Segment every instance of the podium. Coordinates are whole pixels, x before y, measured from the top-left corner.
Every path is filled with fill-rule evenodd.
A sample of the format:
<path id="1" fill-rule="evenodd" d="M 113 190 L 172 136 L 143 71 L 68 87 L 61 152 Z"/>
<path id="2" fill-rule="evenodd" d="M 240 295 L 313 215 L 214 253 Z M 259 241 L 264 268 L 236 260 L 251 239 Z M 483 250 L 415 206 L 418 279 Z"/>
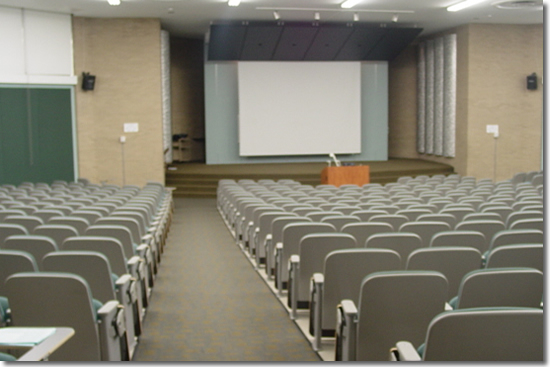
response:
<path id="1" fill-rule="evenodd" d="M 338 187 L 345 184 L 353 184 L 361 186 L 370 182 L 370 173 L 369 166 L 359 165 L 361 166 L 329 166 L 324 168 L 321 173 L 321 184 L 330 184 Z"/>

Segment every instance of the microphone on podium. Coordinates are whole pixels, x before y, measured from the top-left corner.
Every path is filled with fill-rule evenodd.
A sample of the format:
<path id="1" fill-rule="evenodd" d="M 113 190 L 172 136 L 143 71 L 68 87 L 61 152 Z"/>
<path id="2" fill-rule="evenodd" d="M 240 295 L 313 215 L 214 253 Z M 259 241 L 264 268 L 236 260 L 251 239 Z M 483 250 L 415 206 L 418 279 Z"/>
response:
<path id="1" fill-rule="evenodd" d="M 330 153 L 329 156 L 334 160 L 335 166 L 339 167 L 340 165 L 341 167 L 341 162 L 337 159 L 334 153 Z"/>

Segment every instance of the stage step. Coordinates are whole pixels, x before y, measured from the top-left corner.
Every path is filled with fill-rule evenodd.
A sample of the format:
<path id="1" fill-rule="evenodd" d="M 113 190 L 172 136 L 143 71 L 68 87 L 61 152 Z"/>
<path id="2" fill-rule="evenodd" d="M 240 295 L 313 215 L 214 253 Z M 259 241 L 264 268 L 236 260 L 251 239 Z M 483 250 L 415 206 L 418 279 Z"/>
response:
<path id="1" fill-rule="evenodd" d="M 166 186 L 176 188 L 173 194 L 176 197 L 194 197 L 215 198 L 219 180 L 224 179 L 251 179 L 255 180 L 264 179 L 278 180 L 283 179 L 292 179 L 304 184 L 315 186 L 320 184 L 320 172 L 326 165 L 322 163 L 282 164 L 275 164 L 221 165 L 210 165 L 194 163 L 171 164 L 166 172 Z M 370 182 L 384 184 L 397 181 L 398 177 L 442 174 L 446 175 L 454 173 L 453 167 L 448 165 L 420 160 L 402 159 L 391 159 L 385 162 L 361 162 L 370 166 Z"/>

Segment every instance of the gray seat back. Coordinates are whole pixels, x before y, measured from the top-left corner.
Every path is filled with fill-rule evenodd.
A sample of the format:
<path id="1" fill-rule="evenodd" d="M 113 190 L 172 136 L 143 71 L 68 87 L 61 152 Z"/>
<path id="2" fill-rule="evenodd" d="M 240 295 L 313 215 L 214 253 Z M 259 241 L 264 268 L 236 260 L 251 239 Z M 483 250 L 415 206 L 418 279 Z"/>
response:
<path id="1" fill-rule="evenodd" d="M 5 295 L 5 282 L 8 277 L 16 273 L 23 272 L 38 272 L 38 266 L 33 256 L 27 252 L 23 251 L 2 249 L 0 252 L 0 295 Z"/>
<path id="2" fill-rule="evenodd" d="M 510 226 L 510 229 L 536 229 L 542 231 L 544 231 L 544 219 L 542 218 L 533 218 L 529 219 L 522 219 L 514 221 Z"/>
<path id="3" fill-rule="evenodd" d="M 257 236 L 256 257 L 259 258 L 265 258 L 266 256 L 265 246 L 264 245 L 268 234 L 271 234 L 271 225 L 273 221 L 277 218 L 282 217 L 288 217 L 293 215 L 282 211 L 275 210 L 261 213 L 258 220 L 258 225 L 259 231 Z"/>
<path id="4" fill-rule="evenodd" d="M 88 284 L 93 297 L 103 303 L 117 299 L 115 293 L 110 264 L 108 259 L 101 253 L 89 251 L 61 251 L 59 252 L 47 254 L 42 261 L 42 267 L 44 271 L 76 274 L 85 279 Z"/>
<path id="5" fill-rule="evenodd" d="M 360 248 L 353 249 L 337 250 L 329 253 L 325 259 L 323 274 L 324 274 L 324 288 L 322 301 L 322 313 L 321 317 L 323 330 L 334 330 L 336 323 L 336 308 L 340 301 L 344 299 L 349 299 L 358 304 L 360 286 L 364 277 L 374 272 L 394 270 L 399 270 L 401 265 L 401 260 L 399 254 L 393 250 L 381 249 L 370 249 Z"/>
<path id="6" fill-rule="evenodd" d="M 393 228 L 391 224 L 383 222 L 362 222 L 358 223 L 350 223 L 343 226 L 341 230 L 342 233 L 348 233 L 355 237 L 358 247 L 365 247 L 367 239 L 373 235 L 379 233 L 393 233 Z"/>
<path id="7" fill-rule="evenodd" d="M 361 222 L 361 218 L 351 215 L 337 215 L 335 216 L 328 216 L 323 218 L 320 222 L 323 223 L 327 223 L 331 224 L 335 227 L 337 231 L 341 231 L 341 230 L 343 226 L 349 223 L 356 223 Z"/>
<path id="8" fill-rule="evenodd" d="M 10 224 L 17 224 L 21 225 L 26 228 L 29 233 L 32 233 L 35 228 L 39 225 L 44 224 L 44 221 L 40 218 L 33 215 L 11 215 L 4 218 L 3 223 Z"/>
<path id="9" fill-rule="evenodd" d="M 306 217 L 311 219 L 312 221 L 317 222 L 321 222 L 322 219 L 329 216 L 342 215 L 344 215 L 343 214 L 339 212 L 326 211 L 320 210 L 322 211 L 316 211 L 303 215 Z"/>
<path id="10" fill-rule="evenodd" d="M 468 247 L 432 247 L 428 248 L 423 248 L 413 251 L 409 256 L 406 267 L 407 270 L 428 270 L 441 272 L 448 279 L 449 299 L 457 295 L 460 283 L 465 274 L 476 269 L 480 269 L 482 258 L 481 253 L 476 249 Z"/>
<path id="11" fill-rule="evenodd" d="M 412 233 L 401 232 L 399 233 L 381 233 L 370 236 L 366 243 L 366 248 L 378 248 L 394 250 L 401 256 L 401 269 L 404 269 L 409 255 L 415 250 L 423 247 L 422 240 L 419 235 Z"/>
<path id="12" fill-rule="evenodd" d="M 494 235 L 490 243 L 489 251 L 501 246 L 513 244 L 534 244 L 538 243 L 542 244 L 544 240 L 543 232 L 539 230 L 533 229 L 516 229 L 514 230 L 505 230 L 501 231 Z"/>
<path id="13" fill-rule="evenodd" d="M 85 231 L 90 224 L 86 219 L 80 217 L 72 216 L 56 216 L 50 218 L 47 222 L 47 224 L 58 224 L 71 226 L 76 229 L 79 235 L 84 235 Z"/>
<path id="14" fill-rule="evenodd" d="M 31 235 L 16 235 L 8 237 L 5 242 L 3 247 L 6 249 L 21 251 L 25 251 L 33 256 L 40 270 L 43 270 L 41 265 L 43 257 L 47 254 L 53 252 L 57 252 L 59 249 L 54 240 L 47 236 Z"/>
<path id="15" fill-rule="evenodd" d="M 52 238 L 60 249 L 61 245 L 62 247 L 63 242 L 66 238 L 74 236 L 78 236 L 78 232 L 74 227 L 66 225 L 50 224 L 45 224 L 43 225 L 37 226 L 33 232 L 34 235 L 46 236 Z"/>
<path id="16" fill-rule="evenodd" d="M 473 271 L 465 275 L 460 285 L 455 309 L 481 307 L 531 307 L 535 308 L 540 307 L 540 303 L 543 297 L 544 279 L 541 271 L 531 268 L 495 268 L 491 269 L 482 269 Z"/>
<path id="17" fill-rule="evenodd" d="M 445 231 L 434 234 L 430 243 L 429 247 L 443 247 L 441 246 L 450 247 L 448 246 L 455 247 L 471 247 L 477 249 L 481 253 L 485 252 L 486 246 L 486 241 L 485 237 L 481 232 L 473 231 L 464 231 L 457 230 L 453 231 Z"/>
<path id="18" fill-rule="evenodd" d="M 290 256 L 299 254 L 299 250 L 300 242 L 305 235 L 316 233 L 332 233 L 336 232 L 336 228 L 332 224 L 326 223 L 288 223 L 283 229 L 282 242 L 283 246 L 282 253 L 282 260 L 280 265 L 282 270 L 282 281 L 285 282 L 288 280 L 288 263 Z"/>
<path id="19" fill-rule="evenodd" d="M 275 267 L 274 254 L 274 250 L 277 243 L 281 243 L 283 240 L 283 230 L 286 225 L 290 223 L 296 223 L 300 222 L 305 223 L 312 223 L 312 219 L 305 217 L 294 216 L 290 213 L 288 216 L 284 216 L 276 218 L 272 221 L 271 226 L 271 230 L 272 240 L 269 247 L 266 250 L 266 270 L 270 271 Z"/>
<path id="20" fill-rule="evenodd" d="M 89 236 L 81 236 L 77 237 L 71 237 L 66 239 L 61 250 L 68 251 L 94 251 L 103 254 L 109 261 L 112 272 L 119 276 L 128 273 L 127 260 L 125 257 L 122 243 L 116 239 L 111 237 Z"/>
<path id="21" fill-rule="evenodd" d="M 419 222 L 410 222 L 406 223 L 399 227 L 399 232 L 404 232 L 415 233 L 419 235 L 422 240 L 424 248 L 429 246 L 434 235 L 440 232 L 452 230 L 449 224 L 445 222 L 437 222 L 421 221 Z"/>
<path id="22" fill-rule="evenodd" d="M 498 247 L 490 252 L 487 257 L 485 268 L 519 267 L 528 267 L 536 269 L 542 272 L 544 271 L 544 244 L 519 244 L 517 245 L 506 245 Z"/>
<path id="23" fill-rule="evenodd" d="M 504 223 L 502 221 L 492 220 L 474 220 L 472 221 L 467 221 L 458 223 L 455 229 L 458 230 L 462 230 L 477 231 L 483 233 L 485 237 L 486 241 L 486 251 L 490 244 L 493 237 L 496 233 L 501 231 L 505 229 Z"/>
<path id="24" fill-rule="evenodd" d="M 75 274 L 59 273 L 19 273 L 11 276 L 6 282 L 5 294 L 9 300 L 12 314 L 13 326 L 45 327 L 65 326 L 73 328 L 76 333 L 49 357 L 49 361 L 101 361 L 100 345 L 95 313 L 92 304 L 92 295 L 85 280 Z"/>
<path id="25" fill-rule="evenodd" d="M 431 221 L 444 222 L 450 225 L 451 230 L 455 228 L 457 221 L 455 217 L 451 214 L 439 213 L 437 214 L 423 214 L 419 216 L 418 215 L 417 221 Z"/>
<path id="26" fill-rule="evenodd" d="M 305 301 L 309 301 L 309 283 L 311 278 L 314 273 L 322 273 L 326 256 L 331 252 L 337 250 L 344 249 L 357 248 L 356 239 L 352 235 L 341 233 L 317 233 L 305 235 L 301 240 L 299 246 L 300 266 L 298 284 L 298 289 L 297 298 L 298 302 Z"/>
<path id="27" fill-rule="evenodd" d="M 2 248 L 5 241 L 9 236 L 18 235 L 26 235 L 30 233 L 26 230 L 26 228 L 21 225 L 17 224 L 12 224 L 0 223 L 0 248 Z"/>
<path id="28" fill-rule="evenodd" d="M 425 361 L 475 361 L 543 361 L 544 353 L 544 320 L 543 311 L 539 309 L 522 308 L 477 308 L 451 311 L 442 313 L 434 318 L 428 327 L 423 357 Z"/>
<path id="29" fill-rule="evenodd" d="M 132 237 L 131 233 L 129 229 L 123 226 L 117 225 L 91 225 L 86 231 L 85 235 L 90 236 L 111 237 L 116 239 L 122 243 L 124 251 L 125 257 L 128 259 L 132 257 L 135 253 L 132 241 Z"/>
<path id="30" fill-rule="evenodd" d="M 428 325 L 435 316 L 444 311 L 447 294 L 447 281 L 441 273 L 428 271 L 390 271 L 373 273 L 364 278 L 361 285 L 358 307 L 358 318 L 356 346 L 356 361 L 387 361 L 390 349 L 399 341 L 404 340 L 410 341 L 414 345 L 419 345 L 423 342 Z"/>

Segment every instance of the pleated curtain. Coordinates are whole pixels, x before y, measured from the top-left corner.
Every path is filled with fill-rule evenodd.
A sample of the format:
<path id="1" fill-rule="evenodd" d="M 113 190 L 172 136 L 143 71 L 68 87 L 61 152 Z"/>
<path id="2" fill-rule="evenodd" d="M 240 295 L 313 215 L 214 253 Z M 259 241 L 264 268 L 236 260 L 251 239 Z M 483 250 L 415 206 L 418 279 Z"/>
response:
<path id="1" fill-rule="evenodd" d="M 438 38 L 421 42 L 418 47 L 417 110 L 417 149 L 419 153 L 448 157 L 455 157 L 456 127 L 456 35 L 452 34 Z"/>

